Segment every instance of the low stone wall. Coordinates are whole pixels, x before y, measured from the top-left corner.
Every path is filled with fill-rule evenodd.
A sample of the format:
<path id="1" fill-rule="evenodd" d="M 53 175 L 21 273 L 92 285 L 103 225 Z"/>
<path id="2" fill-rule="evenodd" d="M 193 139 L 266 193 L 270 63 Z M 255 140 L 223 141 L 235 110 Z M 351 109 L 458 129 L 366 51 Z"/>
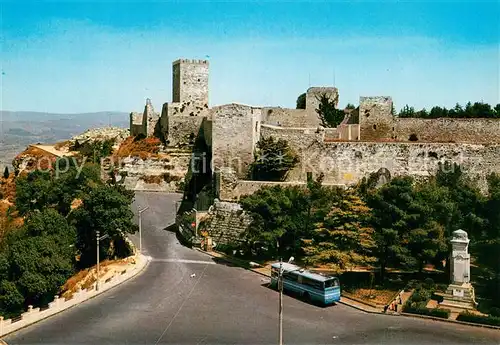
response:
<path id="1" fill-rule="evenodd" d="M 205 230 L 210 238 L 217 244 L 230 244 L 240 242 L 242 241 L 241 235 L 248 227 L 252 221 L 251 217 L 244 212 L 239 204 L 231 202 L 227 202 L 216 200 L 209 210 L 204 221 L 204 225 L 201 230 Z"/>
<path id="2" fill-rule="evenodd" d="M 53 301 L 49 303 L 48 307 L 42 310 L 39 308 L 33 308 L 31 305 L 26 312 L 21 314 L 18 318 L 5 320 L 0 315 L 0 337 L 20 329 L 63 311 L 81 303 L 102 293 L 120 284 L 138 274 L 146 266 L 149 261 L 147 257 L 140 255 L 135 266 L 131 269 L 127 269 L 103 282 L 100 283 L 98 292 L 95 284 L 88 290 L 81 290 L 73 294 L 72 298 L 68 299 L 60 298 L 56 295 Z"/>
<path id="3" fill-rule="evenodd" d="M 300 181 L 280 182 L 272 181 L 260 181 L 238 180 L 236 174 L 230 169 L 221 169 L 216 174 L 216 189 L 218 192 L 219 199 L 230 202 L 234 202 L 240 200 L 240 198 L 246 195 L 250 195 L 256 192 L 260 189 L 264 187 L 280 186 L 284 187 L 297 186 L 302 186 L 306 187 L 306 181 Z M 323 185 L 330 186 L 346 187 L 342 184 L 332 183 L 328 182 Z"/>

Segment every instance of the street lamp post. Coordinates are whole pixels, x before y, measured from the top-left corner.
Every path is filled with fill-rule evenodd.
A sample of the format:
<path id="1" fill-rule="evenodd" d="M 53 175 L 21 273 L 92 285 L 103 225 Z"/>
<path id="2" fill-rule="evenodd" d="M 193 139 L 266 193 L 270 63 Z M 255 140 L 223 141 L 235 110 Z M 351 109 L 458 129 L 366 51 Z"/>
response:
<path id="1" fill-rule="evenodd" d="M 148 207 L 143 208 L 145 209 L 139 210 L 139 253 L 142 254 L 142 213 L 150 208 Z"/>
<path id="2" fill-rule="evenodd" d="M 99 256 L 100 246 L 100 240 L 102 240 L 110 236 L 107 234 L 100 236 L 100 232 L 98 229 L 96 232 L 97 250 L 96 255 L 97 253 L 97 262 L 96 269 L 97 273 L 96 286 L 96 291 L 100 290 L 99 289 L 99 264 L 100 260 Z"/>
<path id="3" fill-rule="evenodd" d="M 278 280 L 279 296 L 279 345 L 283 345 L 283 271 L 282 260 L 280 257 L 280 268 Z"/>
<path id="4" fill-rule="evenodd" d="M 283 272 L 284 272 L 282 259 L 280 257 L 280 266 L 278 278 L 279 300 L 279 345 L 283 345 Z M 293 256 L 288 260 L 288 264 L 289 263 L 293 262 L 294 258 Z"/>

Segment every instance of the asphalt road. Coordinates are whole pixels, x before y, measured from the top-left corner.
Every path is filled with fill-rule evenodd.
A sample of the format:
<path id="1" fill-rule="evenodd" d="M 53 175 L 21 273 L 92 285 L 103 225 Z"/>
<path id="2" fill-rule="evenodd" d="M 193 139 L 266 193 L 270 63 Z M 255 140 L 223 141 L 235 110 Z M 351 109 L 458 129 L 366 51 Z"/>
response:
<path id="1" fill-rule="evenodd" d="M 143 272 L 128 282 L 76 307 L 12 334 L 4 339 L 9 345 L 20 344 L 111 344 L 115 345 L 141 344 L 276 344 L 278 339 L 278 293 L 266 287 L 264 277 L 243 269 L 215 263 L 212 258 L 202 253 L 188 249 L 179 244 L 174 233 L 166 231 L 165 227 L 173 223 L 176 201 L 180 196 L 154 193 L 141 193 L 136 196 L 136 206 L 151 206 L 143 215 L 143 250 L 154 259 Z M 410 318 L 368 314 L 340 305 L 324 308 L 309 305 L 286 295 L 284 301 L 284 344 L 500 344 L 500 331 L 450 324 L 442 322 Z"/>

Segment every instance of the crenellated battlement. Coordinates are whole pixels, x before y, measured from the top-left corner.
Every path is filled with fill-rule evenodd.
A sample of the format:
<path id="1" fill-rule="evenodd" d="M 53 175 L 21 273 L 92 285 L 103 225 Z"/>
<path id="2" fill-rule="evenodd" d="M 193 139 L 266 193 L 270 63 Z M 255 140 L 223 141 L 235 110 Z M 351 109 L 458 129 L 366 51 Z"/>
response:
<path id="1" fill-rule="evenodd" d="M 209 61 L 208 60 L 198 59 L 185 59 L 181 58 L 181 59 L 176 60 L 171 64 L 176 65 L 181 63 L 192 64 L 199 64 L 208 65 L 209 63 Z"/>

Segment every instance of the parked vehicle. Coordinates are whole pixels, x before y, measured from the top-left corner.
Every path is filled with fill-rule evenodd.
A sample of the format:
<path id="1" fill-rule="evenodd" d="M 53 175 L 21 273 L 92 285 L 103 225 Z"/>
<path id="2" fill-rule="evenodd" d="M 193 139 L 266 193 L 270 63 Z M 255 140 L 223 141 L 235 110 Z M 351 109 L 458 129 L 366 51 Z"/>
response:
<path id="1" fill-rule="evenodd" d="M 339 301 L 341 292 L 339 279 L 334 276 L 328 276 L 312 272 L 293 264 L 287 263 L 281 263 L 283 270 L 283 289 L 296 293 L 304 299 L 312 302 L 316 302 L 325 305 L 329 305 Z M 271 264 L 271 284 L 277 287 L 280 268 L 280 262 Z"/>

